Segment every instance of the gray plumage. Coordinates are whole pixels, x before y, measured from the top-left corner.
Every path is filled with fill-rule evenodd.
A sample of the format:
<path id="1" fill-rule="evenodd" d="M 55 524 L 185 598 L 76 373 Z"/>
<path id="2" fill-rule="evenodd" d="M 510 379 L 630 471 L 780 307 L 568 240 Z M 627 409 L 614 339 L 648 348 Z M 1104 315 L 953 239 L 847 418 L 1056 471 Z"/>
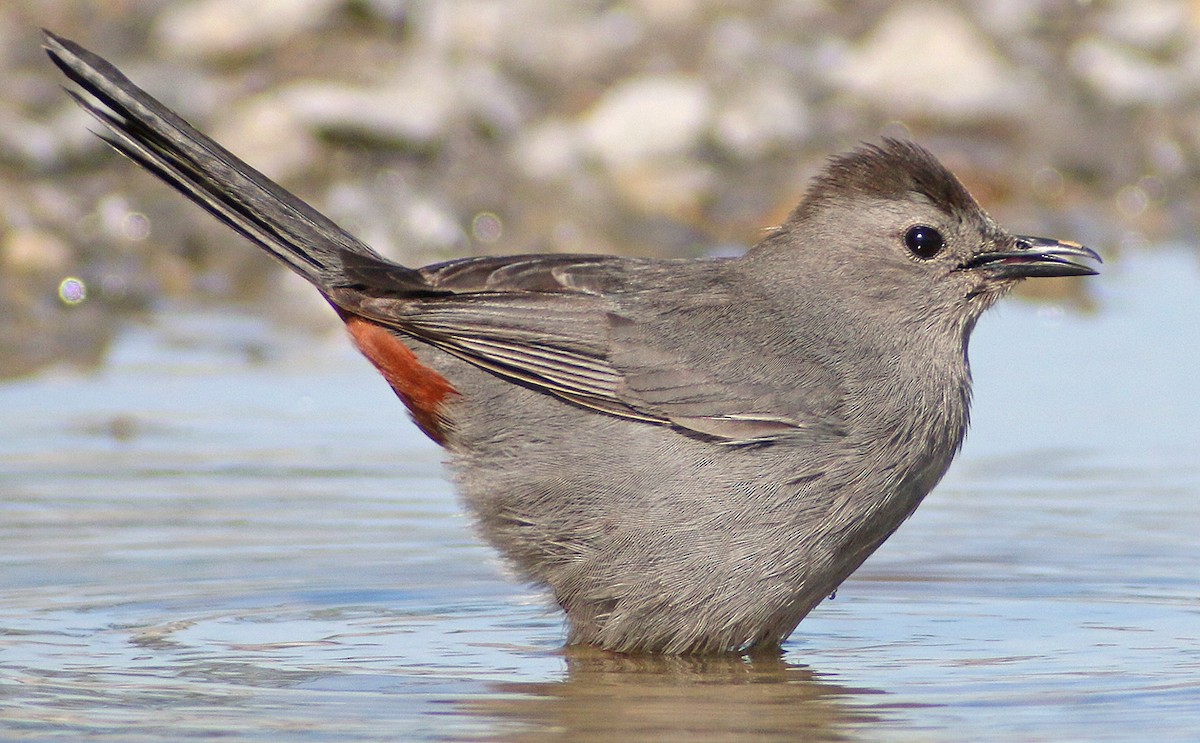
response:
<path id="1" fill-rule="evenodd" d="M 966 431 L 970 393 L 966 341 L 979 315 L 1022 277 L 1095 273 L 1077 260 L 1098 257 L 1078 244 L 1012 236 L 997 226 L 931 154 L 914 144 L 889 139 L 833 159 L 795 212 L 742 259 L 650 260 L 590 255 L 541 255 L 465 259 L 413 270 L 386 260 L 181 120 L 99 57 L 49 33 L 46 47 L 56 64 L 100 102 L 75 98 L 108 128 L 108 141 L 313 283 L 331 303 L 428 433 L 447 447 L 455 479 L 483 534 L 525 578 L 550 589 L 570 621 L 570 640 L 623 652 L 743 652 L 776 649 L 804 616 L 847 577 L 905 520 L 944 474 Z M 409 385 L 411 372 L 429 386 Z"/>

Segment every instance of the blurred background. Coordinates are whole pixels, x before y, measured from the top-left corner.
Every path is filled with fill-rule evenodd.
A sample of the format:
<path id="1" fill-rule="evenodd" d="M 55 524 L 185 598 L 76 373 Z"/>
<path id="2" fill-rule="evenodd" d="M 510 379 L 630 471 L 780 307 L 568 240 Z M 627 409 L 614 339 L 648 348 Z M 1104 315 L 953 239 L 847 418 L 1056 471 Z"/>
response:
<path id="1" fill-rule="evenodd" d="M 1200 0 L 703 1 L 405 0 L 26 0 L 0 3 L 0 471 L 0 737 L 16 740 L 457 740 L 922 741 L 1195 740 L 1200 724 L 1200 567 L 1200 464 L 1198 195 L 1200 166 Z M 1100 277 L 1035 281 L 983 320 L 972 338 L 973 428 L 959 459 L 921 510 L 788 640 L 783 659 L 653 660 L 563 654 L 561 619 L 538 590 L 514 582 L 459 509 L 436 446 L 422 436 L 310 287 L 98 140 L 39 46 L 42 26 L 89 46 L 226 146 L 386 254 L 413 266 L 481 252 L 578 251 L 678 257 L 738 253 L 787 215 L 828 155 L 883 136 L 911 137 L 934 150 L 1009 230 L 1083 241 L 1105 256 Z"/>
<path id="2" fill-rule="evenodd" d="M 25 376 L 49 364 L 97 364 L 121 317 L 167 300 L 270 300 L 281 316 L 332 329 L 332 314 L 299 312 L 320 300 L 199 210 L 110 151 L 88 131 L 94 126 L 58 89 L 62 80 L 40 51 L 39 26 L 75 39 L 113 61 L 142 86 L 244 158 L 389 256 L 416 265 L 477 253 L 568 251 L 683 256 L 742 250 L 787 214 L 828 155 L 883 136 L 913 137 L 936 151 L 999 221 L 1015 231 L 1080 240 L 1112 259 L 1127 250 L 1194 239 L 1200 150 L 1200 4 L 1194 0 L 835 1 L 638 0 L 606 2 L 465 0 L 31 0 L 0 6 L 0 321 L 0 377 Z M 1086 291 L 1089 282 L 1068 282 L 1048 290 Z"/>

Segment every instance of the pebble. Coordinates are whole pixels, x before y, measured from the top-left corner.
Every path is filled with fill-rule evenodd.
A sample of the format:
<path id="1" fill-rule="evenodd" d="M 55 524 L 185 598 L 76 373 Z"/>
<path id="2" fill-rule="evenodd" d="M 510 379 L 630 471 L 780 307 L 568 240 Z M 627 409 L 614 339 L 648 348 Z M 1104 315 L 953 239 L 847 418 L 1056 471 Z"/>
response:
<path id="1" fill-rule="evenodd" d="M 1088 87 L 1111 103 L 1118 106 L 1165 105 L 1178 99 L 1185 89 L 1178 70 L 1158 64 L 1149 56 L 1140 50 L 1109 39 L 1089 38 L 1081 41 L 1071 50 L 1070 67 Z"/>
<path id="2" fill-rule="evenodd" d="M 261 51 L 263 46 L 280 42 L 300 32 L 313 29 L 320 25 L 341 2 L 337 0 L 193 0 L 167 4 L 157 18 L 154 28 L 154 39 L 167 55 L 212 59 Z"/>
<path id="3" fill-rule="evenodd" d="M 389 145 L 426 146 L 438 140 L 446 131 L 446 126 L 455 110 L 453 97 L 439 92 L 451 89 L 449 85 L 440 85 L 433 75 L 413 74 L 387 85 L 367 86 L 353 86 L 335 82 L 305 81 L 292 84 L 280 91 L 273 102 L 315 132 L 367 138 Z"/>
<path id="4" fill-rule="evenodd" d="M 46 229 L 35 227 L 22 227 L 6 231 L 0 244 L 0 262 L 10 271 L 26 273 L 50 273 L 62 270 L 69 264 L 73 255 L 72 251 L 60 236 Z"/>
<path id="5" fill-rule="evenodd" d="M 961 11 L 947 4 L 935 4 L 924 1 L 897 5 L 883 18 L 858 48 L 849 51 L 843 63 L 832 71 L 833 83 L 862 95 L 880 107 L 902 115 L 926 119 L 955 121 L 976 120 L 1011 112 L 1019 100 L 1040 99 L 1023 85 L 1015 69 L 1002 58 L 991 41 L 974 27 Z"/>
<path id="6" fill-rule="evenodd" d="M 211 135 L 225 147 L 249 160 L 252 166 L 276 180 L 288 181 L 308 169 L 311 164 L 318 159 L 321 151 L 312 122 L 304 118 L 294 107 L 285 104 L 286 92 L 250 98 L 226 107 L 221 118 L 213 127 Z"/>
<path id="7" fill-rule="evenodd" d="M 755 160 L 779 150 L 798 145 L 810 134 L 811 121 L 802 97 L 785 80 L 765 75 L 758 80 L 730 94 L 715 114 L 712 126 L 714 140 L 738 159 Z"/>
<path id="8" fill-rule="evenodd" d="M 653 158 L 689 152 L 699 144 L 712 113 L 710 95 L 701 81 L 682 74 L 649 74 L 630 78 L 608 90 L 582 121 L 583 140 L 588 151 L 609 166 L 622 166 Z"/>
<path id="9" fill-rule="evenodd" d="M 584 5 L 549 0 L 64 0 L 41 22 L 109 57 L 142 85 L 260 169 L 288 185 L 399 261 L 419 264 L 463 254 L 559 250 L 698 255 L 749 243 L 787 213 L 829 153 L 890 132 L 910 135 L 930 146 L 997 198 L 1005 215 L 1024 214 L 1029 230 L 1066 227 L 1104 252 L 1104 236 L 1121 235 L 1122 243 L 1191 239 L 1200 192 L 1200 14 L 1195 0 L 1114 0 L 1046 5 L 1045 0 L 997 3 L 882 0 L 865 9 L 817 0 L 772 3 L 647 0 Z M 0 338 L 15 337 L 17 318 L 37 316 L 49 350 L 64 311 L 76 319 L 175 293 L 226 295 L 272 284 L 251 274 L 275 270 L 238 247 L 208 217 L 104 149 L 90 120 L 66 99 L 21 3 L 0 4 L 0 96 L 0 264 Z M 55 356 L 15 344 L 7 359 L 0 343 L 0 369 L 31 369 Z M 67 308 L 53 291 L 67 275 L 88 280 L 87 301 Z"/>
<path id="10" fill-rule="evenodd" d="M 579 167 L 583 156 L 583 144 L 578 127 L 563 118 L 554 116 L 532 125 L 518 135 L 512 146 L 510 159 L 514 167 L 529 178 L 545 181 L 550 181 L 567 177 Z"/>

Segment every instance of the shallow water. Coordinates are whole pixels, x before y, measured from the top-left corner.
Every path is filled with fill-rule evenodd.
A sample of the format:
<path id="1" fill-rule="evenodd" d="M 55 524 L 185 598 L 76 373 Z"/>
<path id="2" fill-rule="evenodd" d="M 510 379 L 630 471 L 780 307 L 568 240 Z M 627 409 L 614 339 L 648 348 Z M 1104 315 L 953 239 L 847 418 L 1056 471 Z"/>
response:
<path id="1" fill-rule="evenodd" d="M 318 339 L 230 312 L 171 311 L 124 332 L 104 369 L 93 375 L 53 372 L 0 387 L 0 731 L 5 739 L 175 740 L 209 736 L 269 740 L 795 740 L 1195 740 L 1200 725 L 1200 396 L 1194 392 L 1200 357 L 1200 272 L 1192 254 L 1162 250 L 1110 263 L 1096 283 L 1097 315 L 1010 301 L 982 321 L 973 345 L 977 395 L 972 435 L 950 474 L 909 523 L 797 630 L 779 661 L 620 659 L 592 652 L 563 653 L 561 621 L 539 594 L 509 580 L 490 551 L 476 542 L 441 471 L 439 450 L 416 433 L 385 386 L 341 338 Z"/>

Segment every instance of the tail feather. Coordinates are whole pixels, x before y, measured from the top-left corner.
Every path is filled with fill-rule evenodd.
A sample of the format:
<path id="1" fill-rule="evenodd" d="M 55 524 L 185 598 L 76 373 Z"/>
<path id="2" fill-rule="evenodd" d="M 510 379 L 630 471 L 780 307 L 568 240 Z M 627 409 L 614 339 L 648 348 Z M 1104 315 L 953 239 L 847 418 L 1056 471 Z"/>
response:
<path id="1" fill-rule="evenodd" d="M 52 61 L 72 80 L 97 99 L 99 106 L 71 90 L 71 97 L 109 130 L 100 136 L 113 146 L 324 291 L 348 283 L 342 260 L 348 254 L 384 261 L 377 253 L 290 192 L 279 186 L 202 133 L 136 85 L 110 63 L 73 42 L 44 30 L 45 48 Z M 417 271 L 393 264 L 398 287 L 410 283 L 415 290 L 426 284 Z"/>

